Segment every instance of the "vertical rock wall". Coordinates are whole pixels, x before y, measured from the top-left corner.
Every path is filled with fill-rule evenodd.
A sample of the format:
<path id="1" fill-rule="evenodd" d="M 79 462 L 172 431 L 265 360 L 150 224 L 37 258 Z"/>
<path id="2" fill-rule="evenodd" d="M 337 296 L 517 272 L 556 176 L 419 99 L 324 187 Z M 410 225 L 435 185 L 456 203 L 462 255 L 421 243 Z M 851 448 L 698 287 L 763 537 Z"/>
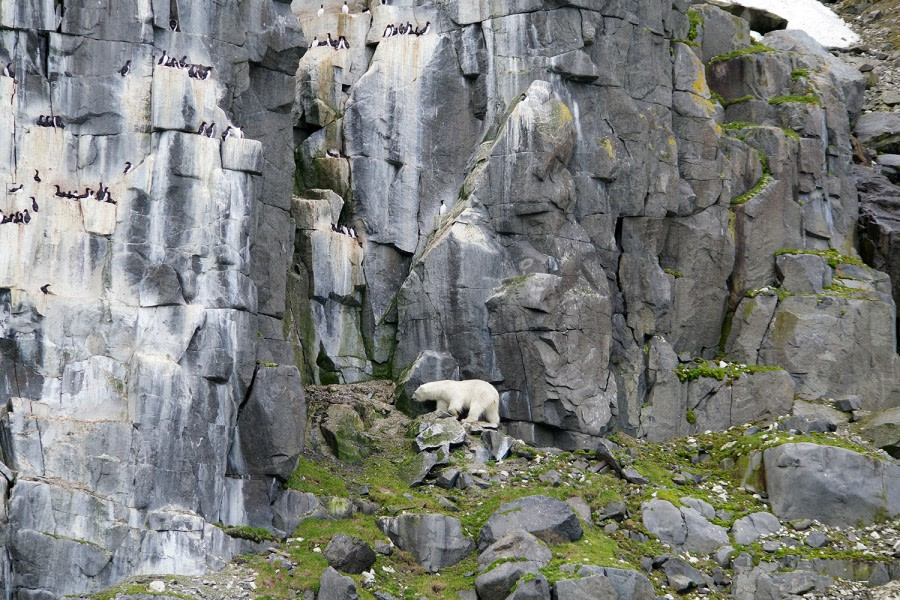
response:
<path id="1" fill-rule="evenodd" d="M 525 440 L 570 447 L 588 445 L 612 428 L 660 439 L 789 412 L 795 394 L 812 401 L 859 393 L 869 409 L 900 403 L 892 301 L 878 273 L 856 265 L 857 197 L 850 173 L 849 123 L 858 114 L 864 80 L 801 33 L 775 32 L 753 49 L 748 23 L 711 6 L 668 0 L 559 3 L 396 0 L 387 4 L 350 1 L 350 15 L 341 14 L 339 1 L 325 2 L 322 17 L 305 1 L 292 4 L 308 39 L 346 36 L 350 49 L 316 48 L 305 56 L 297 73 L 298 193 L 310 201 L 337 193 L 344 202 L 337 219 L 358 231 L 363 256 L 317 252 L 316 236 L 341 237 L 322 225 L 298 234 L 306 249 L 297 279 L 301 300 L 323 308 L 293 322 L 296 340 L 301 338 L 310 381 L 347 381 L 386 374 L 401 380 L 408 392 L 423 381 L 450 377 L 490 379 L 501 391 L 505 426 Z M 798 250 L 824 262 L 836 279 L 811 289 L 797 281 Z M 715 356 L 745 376 L 695 382 L 683 372 Z M 342 291 L 330 293 L 326 265 L 354 265 L 352 302 Z M 432 24 L 427 35 L 385 35 L 391 25 L 421 27 Z M 766 300 L 767 312 L 749 312 L 750 299 Z M 747 375 L 748 365 L 783 369 Z"/>
<path id="2" fill-rule="evenodd" d="M 286 278 L 294 232 L 289 216 L 293 166 L 291 124 L 294 71 L 306 44 L 288 5 L 265 0 L 246 2 L 66 2 L 3 0 L 0 4 L 0 59 L 14 70 L 14 77 L 0 77 L 0 208 L 5 216 L 29 209 L 30 223 L 0 225 L 0 451 L 9 492 L 3 500 L 3 586 L 21 599 L 96 591 L 134 573 L 202 573 L 231 559 L 232 543 L 213 522 L 248 524 L 247 510 L 239 509 L 248 490 L 288 477 L 302 444 L 305 408 L 292 348 L 283 338 Z M 159 64 L 162 54 L 213 69 L 208 78 L 191 77 L 191 69 Z M 88 187 L 95 195 L 73 199 L 57 196 L 56 189 L 83 195 Z M 243 127 L 243 137 L 220 137 L 229 125 Z M 196 134 L 201 122 L 217 124 L 211 137 Z M 55 116 L 65 127 L 40 127 L 45 115 Z M 96 200 L 101 183 L 115 202 Z"/>

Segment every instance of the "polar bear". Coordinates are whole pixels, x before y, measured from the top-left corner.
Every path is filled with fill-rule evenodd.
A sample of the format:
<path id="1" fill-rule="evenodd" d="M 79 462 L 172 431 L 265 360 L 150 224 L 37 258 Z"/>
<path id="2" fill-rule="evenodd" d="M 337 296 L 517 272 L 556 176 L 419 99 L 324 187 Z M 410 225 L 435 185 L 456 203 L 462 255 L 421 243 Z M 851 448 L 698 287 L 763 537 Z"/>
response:
<path id="1" fill-rule="evenodd" d="M 437 405 L 437 410 L 442 410 L 457 417 L 467 410 L 466 422 L 473 422 L 483 418 L 488 422 L 495 425 L 499 424 L 499 394 L 493 385 L 485 381 L 479 380 L 465 380 L 461 381 L 447 380 L 441 380 L 422 384 L 417 388 L 413 395 L 413 399 L 417 402 L 435 401 Z"/>

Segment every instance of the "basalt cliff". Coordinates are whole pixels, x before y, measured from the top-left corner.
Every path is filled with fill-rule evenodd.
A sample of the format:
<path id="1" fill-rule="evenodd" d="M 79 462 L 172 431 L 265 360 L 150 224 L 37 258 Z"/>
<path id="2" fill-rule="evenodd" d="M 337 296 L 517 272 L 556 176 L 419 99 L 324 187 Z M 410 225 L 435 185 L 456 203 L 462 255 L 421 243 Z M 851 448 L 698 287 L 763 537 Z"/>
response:
<path id="1" fill-rule="evenodd" d="M 413 415 L 424 410 L 409 399 L 419 383 L 440 379 L 484 379 L 500 390 L 501 431 L 537 447 L 592 449 L 611 432 L 657 442 L 796 413 L 796 408 L 840 403 L 862 414 L 900 406 L 900 358 L 897 353 L 896 278 L 892 256 L 896 203 L 885 202 L 887 228 L 861 226 L 853 130 L 864 100 L 866 78 L 799 31 L 771 31 L 755 42 L 748 21 L 712 6 L 680 0 L 412 0 L 324 2 L 259 0 L 227 1 L 0 0 L 0 126 L 0 269 L 0 579 L 7 598 L 40 599 L 99 591 L 137 573 L 208 573 L 247 548 L 214 525 L 263 527 L 287 535 L 284 488 L 308 437 L 304 385 L 391 379 L 397 383 L 396 405 Z"/>

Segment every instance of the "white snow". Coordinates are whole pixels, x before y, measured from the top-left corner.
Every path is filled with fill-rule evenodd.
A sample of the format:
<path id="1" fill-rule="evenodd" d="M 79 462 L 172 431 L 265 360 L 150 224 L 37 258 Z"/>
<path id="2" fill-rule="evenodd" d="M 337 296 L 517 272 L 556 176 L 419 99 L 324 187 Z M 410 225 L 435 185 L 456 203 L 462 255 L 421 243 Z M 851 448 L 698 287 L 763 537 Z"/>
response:
<path id="1" fill-rule="evenodd" d="M 816 0 L 719 0 L 724 3 L 741 5 L 747 7 L 764 9 L 788 19 L 788 29 L 798 29 L 806 32 L 824 47 L 829 48 L 847 48 L 857 43 L 860 39 L 837 14 Z"/>

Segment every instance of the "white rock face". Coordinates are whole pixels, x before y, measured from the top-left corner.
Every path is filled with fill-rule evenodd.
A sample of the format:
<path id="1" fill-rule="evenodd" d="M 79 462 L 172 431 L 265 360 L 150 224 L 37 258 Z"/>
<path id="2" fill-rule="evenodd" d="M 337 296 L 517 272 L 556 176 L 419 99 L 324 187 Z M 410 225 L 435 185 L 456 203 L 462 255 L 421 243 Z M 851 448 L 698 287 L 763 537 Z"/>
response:
<path id="1" fill-rule="evenodd" d="M 26 598 L 95 592 L 133 574 L 170 573 L 200 574 L 229 560 L 236 544 L 211 522 L 250 524 L 246 513 L 236 515 L 226 491 L 229 477 L 245 478 L 246 488 L 289 475 L 302 444 L 305 404 L 292 353 L 283 351 L 283 341 L 258 336 L 263 319 L 269 332 L 285 310 L 284 291 L 257 274 L 253 263 L 289 261 L 293 229 L 282 228 L 253 243 L 261 223 L 288 219 L 290 167 L 281 169 L 269 154 L 291 143 L 290 117 L 278 107 L 293 91 L 293 75 L 305 42 L 286 5 L 260 0 L 223 7 L 202 1 L 171 15 L 169 3 L 119 3 L 113 12 L 90 3 L 67 2 L 58 34 L 53 1 L 0 0 L 0 59 L 12 63 L 16 78 L 0 77 L 0 208 L 6 216 L 29 209 L 29 223 L 0 225 L 0 456 L 15 475 L 3 503 L 3 555 L 11 559 L 0 585 Z M 189 69 L 158 64 L 162 53 L 213 69 L 207 79 L 189 76 Z M 280 348 L 282 366 L 265 369 L 249 396 L 257 354 L 270 361 L 269 346 Z M 45 115 L 58 116 L 65 128 L 39 126 Z M 241 125 L 244 137 L 221 137 L 228 125 Z M 238 427 L 255 432 L 265 443 L 239 438 Z M 211 136 L 196 134 L 202 121 L 217 124 Z M 167 28 L 171 17 L 180 21 L 178 33 Z"/>

